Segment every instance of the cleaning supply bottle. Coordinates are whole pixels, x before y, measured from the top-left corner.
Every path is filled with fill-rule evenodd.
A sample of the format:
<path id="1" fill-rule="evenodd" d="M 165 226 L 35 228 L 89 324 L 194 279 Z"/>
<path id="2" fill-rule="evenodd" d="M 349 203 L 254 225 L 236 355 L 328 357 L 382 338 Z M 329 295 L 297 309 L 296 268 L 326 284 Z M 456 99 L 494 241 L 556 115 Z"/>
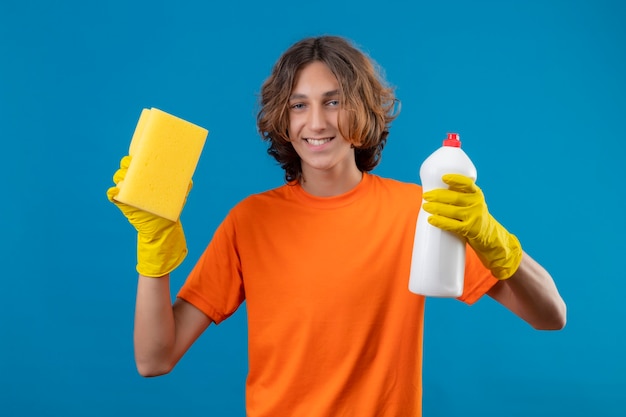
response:
<path id="1" fill-rule="evenodd" d="M 466 244 L 463 239 L 454 234 L 431 225 L 427 220 L 430 215 L 421 208 L 418 215 L 415 232 L 409 283 L 409 290 L 414 293 L 434 297 L 457 297 L 462 294 L 464 283 L 465 257 Z M 441 177 L 446 174 L 461 174 L 476 180 L 477 174 L 475 166 L 467 155 L 461 148 L 460 136 L 455 133 L 448 133 L 447 138 L 443 142 L 443 146 L 436 150 L 422 163 L 419 174 L 424 192 L 438 188 L 447 188 Z"/>

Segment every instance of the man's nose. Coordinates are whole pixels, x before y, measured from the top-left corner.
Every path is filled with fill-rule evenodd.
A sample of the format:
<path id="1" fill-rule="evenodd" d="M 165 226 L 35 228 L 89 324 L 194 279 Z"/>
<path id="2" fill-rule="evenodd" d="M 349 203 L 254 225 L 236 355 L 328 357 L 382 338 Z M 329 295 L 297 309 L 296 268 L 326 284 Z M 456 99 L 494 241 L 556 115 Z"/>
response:
<path id="1" fill-rule="evenodd" d="M 324 110 L 322 106 L 312 106 L 309 115 L 309 127 L 313 130 L 321 130 L 325 128 L 327 124 L 326 117 Z"/>

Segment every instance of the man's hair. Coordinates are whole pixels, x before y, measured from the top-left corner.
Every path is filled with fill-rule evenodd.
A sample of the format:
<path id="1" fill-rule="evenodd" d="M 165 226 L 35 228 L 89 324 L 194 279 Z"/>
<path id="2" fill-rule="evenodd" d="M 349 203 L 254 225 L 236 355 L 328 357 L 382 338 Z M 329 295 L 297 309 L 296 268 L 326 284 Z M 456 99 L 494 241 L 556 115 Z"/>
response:
<path id="1" fill-rule="evenodd" d="M 390 125 L 397 115 L 397 101 L 392 88 L 387 85 L 374 61 L 343 38 L 335 36 L 322 36 L 313 38 L 306 38 L 292 45 L 279 59 L 274 66 L 272 72 L 262 86 L 260 97 L 260 109 L 257 115 L 257 127 L 263 139 L 269 143 L 268 154 L 275 158 L 285 171 L 285 181 L 301 180 L 302 175 L 300 158 L 289 141 L 289 121 L 288 104 L 298 71 L 312 62 L 319 61 L 327 65 L 338 81 L 341 107 L 346 113 L 345 125 L 339 124 L 340 134 L 354 146 L 357 169 L 366 172 L 373 170 L 380 162 L 382 151 L 386 143 Z"/>

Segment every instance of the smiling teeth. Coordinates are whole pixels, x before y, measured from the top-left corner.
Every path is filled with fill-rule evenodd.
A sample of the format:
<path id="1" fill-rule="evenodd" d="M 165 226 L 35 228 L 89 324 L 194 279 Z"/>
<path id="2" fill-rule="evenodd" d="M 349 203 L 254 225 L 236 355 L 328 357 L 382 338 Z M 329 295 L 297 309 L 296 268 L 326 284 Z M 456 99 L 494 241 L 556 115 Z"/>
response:
<path id="1" fill-rule="evenodd" d="M 306 141 L 310 144 L 315 146 L 319 146 L 330 141 L 331 140 L 330 138 L 322 139 L 314 139 L 310 138 Z"/>

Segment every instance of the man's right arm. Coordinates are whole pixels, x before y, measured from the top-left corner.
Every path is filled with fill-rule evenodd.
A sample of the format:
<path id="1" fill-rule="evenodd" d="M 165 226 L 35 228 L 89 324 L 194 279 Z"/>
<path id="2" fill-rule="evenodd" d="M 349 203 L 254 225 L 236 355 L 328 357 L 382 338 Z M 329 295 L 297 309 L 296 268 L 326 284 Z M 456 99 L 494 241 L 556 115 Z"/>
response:
<path id="1" fill-rule="evenodd" d="M 187 255 L 186 241 L 180 220 L 174 222 L 115 200 L 120 190 L 119 185 L 124 180 L 131 162 L 131 156 L 124 156 L 120 162 L 120 167 L 113 176 L 114 186 L 107 190 L 107 198 L 118 207 L 137 232 L 137 269 L 139 273 L 135 317 L 134 341 L 136 362 L 139 373 L 144 376 L 156 376 L 170 372 L 182 356 L 197 338 L 211 323 L 211 319 L 191 304 L 178 299 L 172 306 L 171 299 L 169 273 L 179 266 Z M 187 192 L 192 188 L 190 182 Z"/>
<path id="2" fill-rule="evenodd" d="M 166 374 L 172 370 L 175 365 L 198 337 L 213 322 L 204 313 L 191 304 L 181 299 L 177 299 L 172 306 L 169 280 L 169 274 L 158 278 L 148 277 L 139 274 L 135 315 L 134 338 L 135 360 L 138 371 L 142 376 L 149 377 Z"/>

